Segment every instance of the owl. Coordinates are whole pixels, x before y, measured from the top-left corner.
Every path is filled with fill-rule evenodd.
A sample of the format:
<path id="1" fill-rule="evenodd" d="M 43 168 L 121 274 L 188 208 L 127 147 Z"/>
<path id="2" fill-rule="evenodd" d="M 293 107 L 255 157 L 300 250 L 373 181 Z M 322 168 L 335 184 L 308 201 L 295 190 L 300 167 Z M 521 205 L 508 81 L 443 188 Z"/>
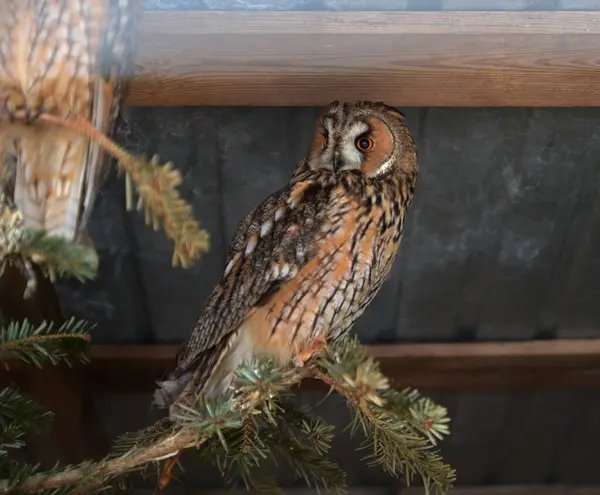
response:
<path id="1" fill-rule="evenodd" d="M 99 188 L 108 173 L 107 158 L 98 146 L 76 132 L 48 124 L 39 119 L 43 113 L 66 119 L 85 119 L 109 137 L 114 137 L 127 84 L 126 76 L 132 69 L 132 61 L 141 9 L 138 0 L 1 0 L 0 5 L 0 118 L 4 114 L 4 125 L 0 124 L 0 168 L 14 161 L 14 203 L 23 215 L 24 226 L 44 230 L 50 235 L 59 236 L 71 241 L 78 241 L 83 234 Z M 25 119 L 15 119 L 16 112 L 24 113 Z"/>
<path id="2" fill-rule="evenodd" d="M 235 369 L 243 362 L 257 356 L 270 356 L 281 366 L 293 364 L 300 366 L 316 352 L 348 331 L 362 314 L 378 292 L 389 274 L 403 235 L 405 216 L 411 204 L 418 174 L 416 145 L 400 111 L 382 103 L 364 102 L 347 103 L 333 102 L 320 115 L 306 156 L 298 165 L 287 185 L 269 196 L 242 220 L 229 247 L 221 278 L 206 301 L 190 335 L 178 351 L 173 368 L 154 393 L 154 404 L 170 409 L 171 419 L 180 404 L 190 405 L 198 394 L 215 395 L 225 392 L 232 381 Z"/>

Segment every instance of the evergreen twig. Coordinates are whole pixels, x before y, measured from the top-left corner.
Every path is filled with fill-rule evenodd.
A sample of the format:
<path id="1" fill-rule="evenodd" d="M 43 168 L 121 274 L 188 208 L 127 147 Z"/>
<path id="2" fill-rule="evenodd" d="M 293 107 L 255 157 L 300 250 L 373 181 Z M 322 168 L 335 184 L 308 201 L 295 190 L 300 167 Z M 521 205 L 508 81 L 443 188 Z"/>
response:
<path id="1" fill-rule="evenodd" d="M 48 425 L 52 418 L 53 413 L 47 411 L 35 402 L 19 393 L 19 392 L 9 388 L 0 389 L 0 422 L 6 429 L 11 425 L 17 424 L 24 430 L 35 432 L 39 432 Z"/>
<path id="2" fill-rule="evenodd" d="M 54 414 L 46 410 L 36 403 L 22 395 L 18 391 L 8 388 L 4 388 L 0 390 L 0 458 L 8 454 L 9 449 L 18 449 L 26 444 L 21 438 L 28 432 L 38 432 L 49 425 Z"/>
<path id="3" fill-rule="evenodd" d="M 435 404 L 428 399 L 422 399 L 416 391 L 397 391 L 389 387 L 388 379 L 380 372 L 378 362 L 367 354 L 355 337 L 346 338 L 346 343 L 326 349 L 326 353 L 318 362 L 318 368 L 312 375 L 325 383 L 347 399 L 353 418 L 350 429 L 352 435 L 360 428 L 367 438 L 363 446 L 371 448 L 372 453 L 366 457 L 371 460 L 371 465 L 379 465 L 391 475 L 404 474 L 408 485 L 417 473 L 422 478 L 427 494 L 433 485 L 442 493 L 451 485 L 455 477 L 454 470 L 444 463 L 438 452 L 433 450 L 443 433 L 449 433 L 446 409 Z"/>
<path id="4" fill-rule="evenodd" d="M 309 484 L 343 492 L 345 484 L 343 471 L 327 458 L 333 433 L 331 425 L 292 404 L 290 388 L 307 376 L 323 380 L 346 398 L 353 414 L 352 431 L 360 427 L 366 434 L 372 462 L 394 475 L 404 474 L 409 483 L 416 473 L 422 478 L 428 491 L 432 486 L 444 495 L 454 482 L 454 470 L 442 462 L 433 448 L 435 444 L 427 433 L 436 430 L 435 439 L 448 432 L 445 409 L 423 399 L 414 391 L 394 391 L 380 372 L 376 361 L 369 357 L 355 339 L 344 339 L 300 369 L 276 368 L 271 360 L 265 359 L 242 364 L 236 373 L 237 379 L 231 393 L 217 398 L 198 397 L 195 403 L 181 408 L 176 426 L 163 421 L 143 430 L 121 438 L 111 455 L 100 461 L 43 473 L 31 473 L 28 479 L 21 478 L 0 481 L 0 494 L 36 492 L 70 487 L 75 490 L 100 488 L 114 478 L 143 469 L 184 449 L 198 446 L 203 457 L 213 462 L 230 481 L 237 473 L 249 487 L 274 494 L 281 492 L 266 470 L 265 462 L 286 463 Z"/>
<path id="5" fill-rule="evenodd" d="M 12 354 L 29 364 L 39 367 L 47 361 L 54 365 L 61 363 L 71 366 L 75 361 L 86 363 L 88 359 L 86 353 L 89 347 L 90 337 L 89 333 L 90 327 L 85 321 L 77 320 L 73 318 L 58 326 L 51 322 L 44 322 L 38 326 L 33 325 L 26 320 L 22 322 L 11 322 L 0 329 L 0 352 Z"/>
<path id="6" fill-rule="evenodd" d="M 55 281 L 58 276 L 74 276 L 81 281 L 90 280 L 95 277 L 98 266 L 98 259 L 94 249 L 78 244 L 69 242 L 59 236 L 49 236 L 45 232 L 24 227 L 21 213 L 13 204 L 5 190 L 8 178 L 4 176 L 0 182 L 0 276 L 8 264 L 13 264 L 25 270 L 29 283 L 35 283 L 35 276 L 30 262 L 34 261 L 51 281 Z"/>

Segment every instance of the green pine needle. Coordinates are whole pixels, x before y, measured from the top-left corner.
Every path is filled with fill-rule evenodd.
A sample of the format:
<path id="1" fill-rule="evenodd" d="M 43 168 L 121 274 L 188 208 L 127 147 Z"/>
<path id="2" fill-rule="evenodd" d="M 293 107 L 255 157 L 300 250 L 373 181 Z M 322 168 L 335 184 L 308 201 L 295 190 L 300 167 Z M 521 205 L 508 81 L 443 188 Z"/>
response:
<path id="1" fill-rule="evenodd" d="M 8 439 L 18 440 L 20 432 L 28 431 L 37 432 L 48 426 L 52 419 L 53 414 L 15 390 L 8 388 L 0 389 L 0 427 L 3 428 L 0 439 L 1 444 L 6 445 Z"/>
<path id="2" fill-rule="evenodd" d="M 24 228 L 22 215 L 14 205 L 3 189 L 8 179 L 4 177 L 0 182 L 0 276 L 7 264 L 12 264 L 24 268 L 30 268 L 30 260 L 38 264 L 43 273 L 53 281 L 59 276 L 73 276 L 82 281 L 93 279 L 96 275 L 98 267 L 98 257 L 94 249 L 75 243 L 71 243 L 60 237 L 48 235 L 44 232 L 39 230 Z"/>
<path id="3" fill-rule="evenodd" d="M 152 226 L 154 230 L 158 230 L 162 223 L 163 230 L 174 243 L 174 250 L 172 260 L 173 267 L 179 265 L 185 268 L 189 267 L 204 252 L 208 252 L 210 245 L 210 236 L 208 232 L 200 228 L 198 222 L 192 215 L 192 208 L 180 195 L 178 188 L 182 180 L 180 172 L 174 168 L 171 162 L 161 165 L 158 155 L 154 155 L 149 161 L 145 156 L 134 157 L 119 149 L 117 156 L 121 172 L 126 172 L 127 208 L 132 209 L 132 202 L 131 181 L 133 180 L 138 197 L 137 210 L 144 210 L 146 224 Z"/>
<path id="4" fill-rule="evenodd" d="M 58 327 L 51 322 L 44 322 L 38 326 L 34 326 L 26 320 L 22 322 L 12 322 L 0 329 L 0 352 L 7 352 L 27 363 L 40 368 L 45 361 L 55 365 L 62 363 L 72 366 L 76 362 L 89 362 L 86 353 L 88 351 L 90 338 L 89 333 L 90 325 L 83 321 L 79 321 L 72 318 Z"/>
<path id="5" fill-rule="evenodd" d="M 36 488 L 69 486 L 82 490 L 94 491 L 127 474 L 143 472 L 148 465 L 158 465 L 154 461 L 182 449 L 197 447 L 202 458 L 217 466 L 228 484 L 240 478 L 247 488 L 269 494 L 278 495 L 283 492 L 270 472 L 273 466 L 285 465 L 312 487 L 340 492 L 346 491 L 345 474 L 329 457 L 334 428 L 308 409 L 297 407 L 289 390 L 304 377 L 311 376 L 324 381 L 345 398 L 354 417 L 349 427 L 351 434 L 362 431 L 367 438 L 362 447 L 370 450 L 366 457 L 370 465 L 380 467 L 392 476 L 403 475 L 409 485 L 416 476 L 421 478 L 428 494 L 432 488 L 445 495 L 454 482 L 455 471 L 445 463 L 434 446 L 449 432 L 447 410 L 412 390 L 397 391 L 390 388 L 387 378 L 381 374 L 377 361 L 367 355 L 356 339 L 346 338 L 334 344 L 302 370 L 276 367 L 271 359 L 259 359 L 244 363 L 238 368 L 231 393 L 215 397 L 195 397 L 186 404 L 179 404 L 175 426 L 164 420 L 144 430 L 122 437 L 113 452 L 103 460 L 37 474 L 33 481 L 11 481 L 9 485 L 17 487 L 24 483 Z"/>
<path id="6" fill-rule="evenodd" d="M 0 430 L 0 458 L 7 455 L 10 449 L 17 449 L 21 448 L 25 445 L 25 441 L 21 438 L 25 435 L 26 431 L 17 424 L 11 423 L 12 424 L 3 425 Z"/>
<path id="7" fill-rule="evenodd" d="M 372 466 L 379 466 L 392 476 L 404 475 L 408 485 L 417 474 L 422 478 L 427 494 L 433 485 L 441 493 L 447 493 L 455 480 L 455 471 L 444 463 L 438 452 L 433 450 L 443 435 L 449 433 L 447 413 L 446 409 L 421 396 L 417 391 L 405 390 L 401 392 L 390 388 L 387 378 L 380 372 L 378 362 L 367 355 L 355 337 L 348 337 L 329 348 L 318 364 L 325 372 L 329 382 L 340 393 L 346 397 L 353 419 L 349 427 L 352 436 L 360 429 L 367 438 L 363 445 L 372 451 L 366 458 Z"/>
<path id="8" fill-rule="evenodd" d="M 69 242 L 63 238 L 49 235 L 42 231 L 31 229 L 25 229 L 23 233 L 21 252 L 38 264 L 44 273 L 53 281 L 57 278 L 69 275 L 76 277 L 79 281 L 91 280 L 95 278 L 99 263 L 96 251 L 92 248 Z"/>

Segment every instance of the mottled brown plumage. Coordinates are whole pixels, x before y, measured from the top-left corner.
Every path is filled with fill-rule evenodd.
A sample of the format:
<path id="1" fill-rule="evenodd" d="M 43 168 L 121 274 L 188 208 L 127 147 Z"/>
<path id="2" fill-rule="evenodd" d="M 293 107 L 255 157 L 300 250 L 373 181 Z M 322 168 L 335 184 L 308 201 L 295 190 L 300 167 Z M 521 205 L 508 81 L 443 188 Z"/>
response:
<path id="1" fill-rule="evenodd" d="M 45 230 L 50 234 L 76 240 L 84 230 L 99 188 L 107 173 L 106 158 L 98 146 L 72 131 L 38 121 L 39 114 L 46 113 L 63 118 L 83 118 L 110 137 L 114 135 L 126 87 L 126 77 L 132 74 L 132 57 L 141 10 L 138 0 L 1 0 L 0 5 L 0 115 L 3 110 L 9 119 L 18 111 L 25 112 L 29 122 L 25 125 L 13 123 L 0 129 L 5 134 L 0 141 L 0 167 L 15 154 L 17 159 L 15 186 L 15 205 L 23 212 L 25 226 Z"/>
<path id="2" fill-rule="evenodd" d="M 413 138 L 399 111 L 380 103 L 361 102 L 352 104 L 333 102 L 324 112 L 318 122 L 308 155 L 298 166 L 289 184 L 266 199 L 241 222 L 229 248 L 222 277 L 207 300 L 189 337 L 179 350 L 174 368 L 154 394 L 157 405 L 174 407 L 199 393 L 216 394 L 223 392 L 229 384 L 236 366 L 255 355 L 273 355 L 282 365 L 293 361 L 300 365 L 320 344 L 330 342 L 349 330 L 377 293 L 389 273 L 402 237 L 405 215 L 411 202 L 417 177 L 417 153 Z"/>

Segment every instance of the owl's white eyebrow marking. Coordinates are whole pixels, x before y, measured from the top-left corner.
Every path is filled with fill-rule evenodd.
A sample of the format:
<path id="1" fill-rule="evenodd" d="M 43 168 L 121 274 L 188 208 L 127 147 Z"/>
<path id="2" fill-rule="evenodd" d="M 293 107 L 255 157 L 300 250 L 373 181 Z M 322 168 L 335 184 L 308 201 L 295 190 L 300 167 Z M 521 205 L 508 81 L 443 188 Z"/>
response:
<path id="1" fill-rule="evenodd" d="M 281 207 L 277 209 L 274 216 L 275 220 L 276 221 L 280 219 L 284 212 L 284 208 L 282 207 Z"/>
<path id="2" fill-rule="evenodd" d="M 366 123 L 362 121 L 355 121 L 357 122 L 353 122 L 348 131 L 351 136 L 356 137 L 369 131 L 370 131 L 370 128 L 367 123 Z"/>

